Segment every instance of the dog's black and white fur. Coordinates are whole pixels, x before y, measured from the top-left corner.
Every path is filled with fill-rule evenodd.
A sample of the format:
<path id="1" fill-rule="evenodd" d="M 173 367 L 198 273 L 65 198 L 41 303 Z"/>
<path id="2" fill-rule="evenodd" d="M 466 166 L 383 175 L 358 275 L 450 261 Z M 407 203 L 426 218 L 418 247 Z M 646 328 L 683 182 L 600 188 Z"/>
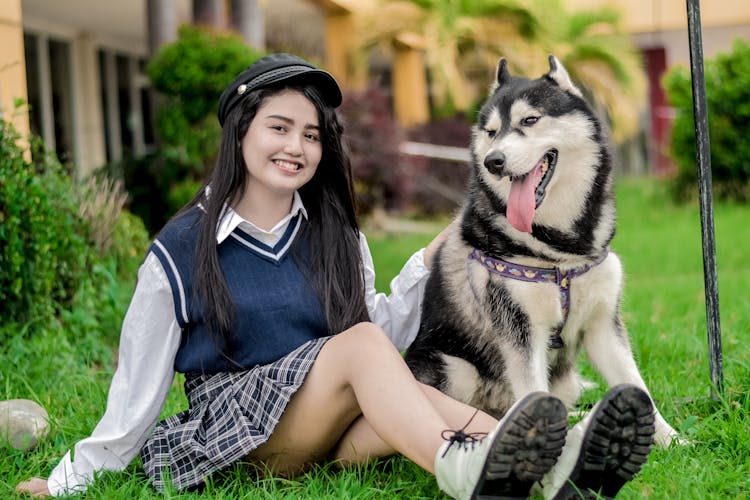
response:
<path id="1" fill-rule="evenodd" d="M 511 77 L 504 59 L 499 63 L 496 81 L 474 127 L 471 152 L 473 164 L 466 201 L 437 254 L 426 289 L 420 330 L 405 359 L 419 381 L 435 386 L 451 396 L 499 417 L 523 395 L 540 390 L 550 391 L 571 408 L 578 400 L 582 389 L 575 362 L 581 347 L 610 386 L 626 382 L 647 390 L 632 355 L 627 333 L 621 320 L 619 308 L 623 277 L 619 257 L 608 249 L 615 232 L 615 208 L 612 189 L 612 165 L 606 132 L 559 61 L 550 55 L 550 71 L 539 79 Z M 585 271 L 570 282 L 569 314 L 565 315 L 560 287 L 554 283 L 522 281 L 492 272 L 478 259 L 469 257 L 475 249 L 491 261 L 548 269 Z M 656 443 L 666 447 L 677 434 L 657 412 L 656 417 Z"/>

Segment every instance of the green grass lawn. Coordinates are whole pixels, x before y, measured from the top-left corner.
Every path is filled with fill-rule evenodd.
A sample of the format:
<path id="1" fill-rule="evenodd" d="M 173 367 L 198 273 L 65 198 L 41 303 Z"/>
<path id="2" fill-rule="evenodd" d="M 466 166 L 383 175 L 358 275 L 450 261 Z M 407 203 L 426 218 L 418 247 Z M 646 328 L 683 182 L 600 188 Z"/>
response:
<path id="1" fill-rule="evenodd" d="M 656 182 L 621 180 L 618 186 L 618 230 L 612 248 L 621 256 L 627 276 L 622 309 L 641 371 L 665 418 L 694 443 L 690 446 L 654 451 L 641 473 L 623 489 L 618 498 L 694 499 L 717 498 L 747 498 L 750 490 L 750 296 L 745 289 L 750 280 L 750 240 L 750 207 L 718 204 L 715 215 L 721 310 L 725 396 L 717 400 L 710 399 L 700 228 L 697 206 L 675 206 L 670 202 L 664 186 Z M 107 334 L 108 345 L 81 345 L 65 340 L 53 325 L 29 340 L 11 340 L 0 353 L 0 385 L 3 389 L 2 399 L 29 398 L 39 402 L 49 410 L 53 425 L 48 440 L 31 452 L 20 452 L 4 447 L 0 453 L 0 498 L 12 498 L 16 482 L 33 475 L 45 476 L 69 447 L 90 432 L 103 411 L 111 370 L 110 364 L 86 362 L 115 348 L 116 335 Z M 240 468 L 233 469 L 210 483 L 202 493 L 167 493 L 167 498 L 440 498 L 434 479 L 403 458 L 394 458 L 345 472 L 322 466 L 298 480 L 252 479 Z M 445 222 L 435 224 L 434 231 L 410 235 L 367 233 L 378 273 L 377 287 L 383 291 L 411 253 L 426 244 Z M 138 464 L 132 464 L 122 473 L 106 473 L 84 498 L 162 498 L 144 480 Z M 186 404 L 178 377 L 163 414 L 175 413 Z M 595 401 L 606 389 L 601 386 L 584 394 L 585 401 Z M 591 379 L 602 382 L 582 360 L 582 370 Z M 133 283 L 121 284 L 117 294 L 128 295 Z"/>

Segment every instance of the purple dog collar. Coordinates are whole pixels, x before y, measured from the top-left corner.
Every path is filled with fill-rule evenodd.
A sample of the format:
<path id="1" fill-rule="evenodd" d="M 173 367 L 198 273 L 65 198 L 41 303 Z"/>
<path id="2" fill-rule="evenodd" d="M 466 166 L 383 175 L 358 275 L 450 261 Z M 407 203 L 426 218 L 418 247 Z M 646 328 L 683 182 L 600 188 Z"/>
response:
<path id="1" fill-rule="evenodd" d="M 554 349 L 562 348 L 564 344 L 560 334 L 567 320 L 570 307 L 570 288 L 572 279 L 585 273 L 605 260 L 609 253 L 608 248 L 603 251 L 594 262 L 580 267 L 562 271 L 558 268 L 544 268 L 522 265 L 487 256 L 476 248 L 470 253 L 469 258 L 476 260 L 491 272 L 505 277 L 527 282 L 542 283 L 553 283 L 557 285 L 559 290 L 563 316 L 563 321 L 560 331 L 550 336 L 549 347 Z"/>

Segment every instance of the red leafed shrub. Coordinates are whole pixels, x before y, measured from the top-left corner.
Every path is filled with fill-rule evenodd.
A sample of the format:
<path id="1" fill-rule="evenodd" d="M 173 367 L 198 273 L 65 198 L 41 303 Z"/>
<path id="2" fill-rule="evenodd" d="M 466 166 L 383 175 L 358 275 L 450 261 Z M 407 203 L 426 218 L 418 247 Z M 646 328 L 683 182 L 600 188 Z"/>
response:
<path id="1" fill-rule="evenodd" d="M 413 188 L 413 181 L 406 164 L 407 159 L 399 151 L 399 146 L 404 138 L 403 132 L 394 119 L 388 97 L 381 88 L 371 87 L 366 90 L 346 93 L 340 112 L 344 124 L 345 140 L 349 147 L 353 168 L 359 213 L 367 215 L 376 207 L 390 211 L 399 211 L 407 205 Z"/>
<path id="2" fill-rule="evenodd" d="M 415 184 L 413 193 L 412 202 L 423 214 L 443 214 L 453 212 L 463 198 L 466 184 L 470 170 L 469 163 L 434 158 L 418 157 L 413 157 L 411 161 L 413 172 L 418 173 L 419 179 Z M 408 137 L 411 141 L 451 147 L 469 148 L 471 139 L 471 124 L 462 114 L 453 117 L 434 120 L 426 124 L 412 128 L 408 132 Z"/>

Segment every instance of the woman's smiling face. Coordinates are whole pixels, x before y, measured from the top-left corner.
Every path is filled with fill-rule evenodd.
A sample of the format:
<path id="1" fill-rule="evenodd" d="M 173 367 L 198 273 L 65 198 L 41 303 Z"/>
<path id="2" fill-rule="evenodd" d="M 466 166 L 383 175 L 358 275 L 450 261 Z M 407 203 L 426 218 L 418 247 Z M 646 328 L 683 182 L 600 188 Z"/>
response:
<path id="1" fill-rule="evenodd" d="M 258 110 L 242 140 L 242 155 L 249 173 L 247 191 L 252 192 L 256 195 L 281 195 L 288 196 L 304 185 L 314 176 L 322 155 L 322 150 L 317 109 L 312 102 L 301 93 L 293 90 L 285 90 L 266 99 Z"/>

